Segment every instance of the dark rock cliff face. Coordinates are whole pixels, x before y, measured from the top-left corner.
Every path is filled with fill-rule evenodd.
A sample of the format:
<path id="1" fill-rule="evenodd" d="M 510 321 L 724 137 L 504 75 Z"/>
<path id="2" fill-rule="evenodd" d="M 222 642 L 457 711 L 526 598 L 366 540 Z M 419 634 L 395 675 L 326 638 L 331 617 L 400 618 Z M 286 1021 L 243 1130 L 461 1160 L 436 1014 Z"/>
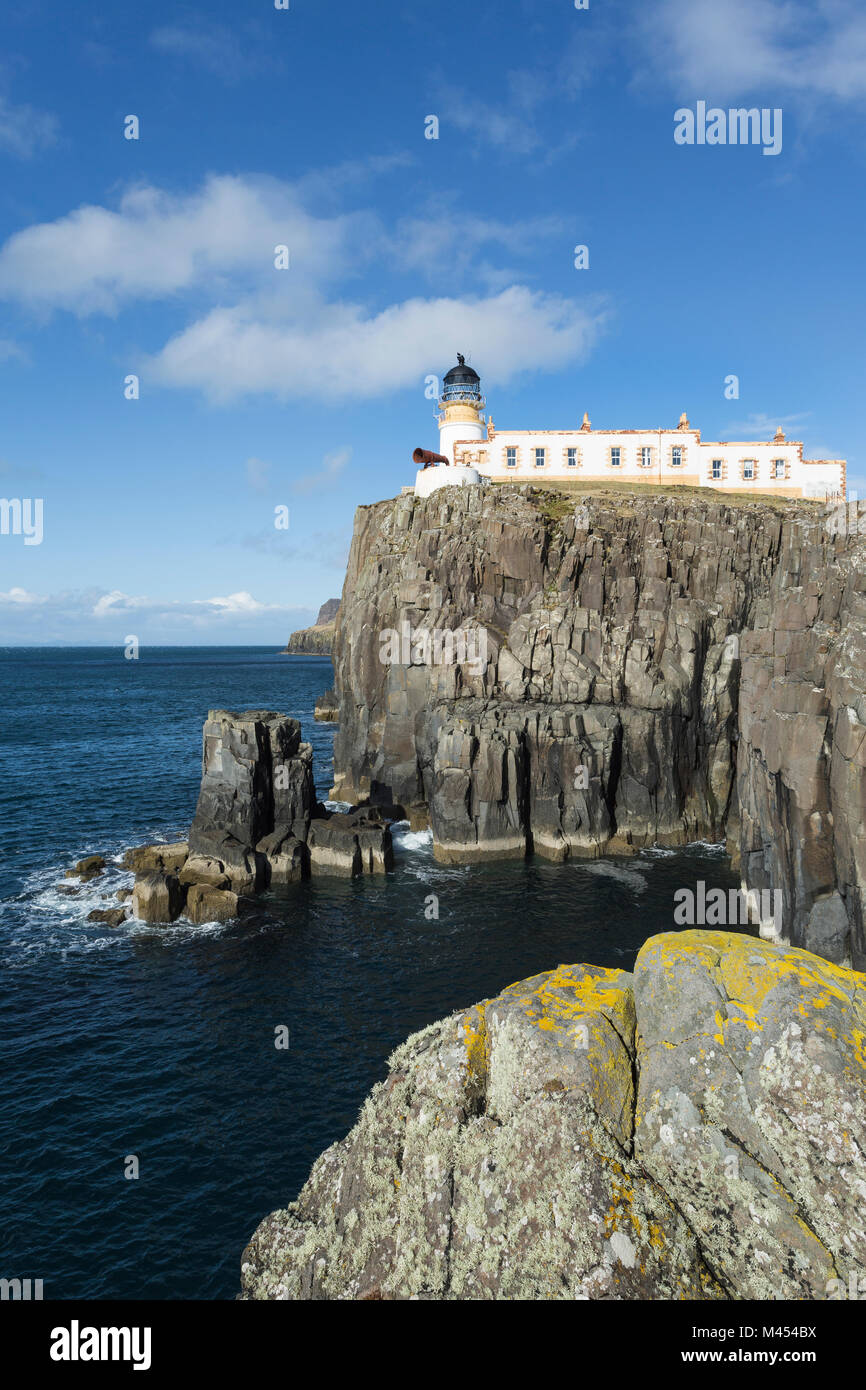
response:
<path id="1" fill-rule="evenodd" d="M 432 824 L 436 855 L 445 861 L 535 852 L 556 859 L 727 837 L 748 887 L 778 889 L 784 897 L 783 937 L 834 959 L 866 964 L 863 910 L 866 852 L 863 818 L 866 754 L 866 544 L 808 504 L 770 507 L 681 497 L 609 495 L 578 499 L 522 488 L 448 490 L 423 501 L 408 496 L 359 509 L 334 644 L 335 683 L 341 714 L 335 746 L 335 797 L 403 804 L 415 824 Z M 417 634 L 433 633 L 428 650 Z"/>

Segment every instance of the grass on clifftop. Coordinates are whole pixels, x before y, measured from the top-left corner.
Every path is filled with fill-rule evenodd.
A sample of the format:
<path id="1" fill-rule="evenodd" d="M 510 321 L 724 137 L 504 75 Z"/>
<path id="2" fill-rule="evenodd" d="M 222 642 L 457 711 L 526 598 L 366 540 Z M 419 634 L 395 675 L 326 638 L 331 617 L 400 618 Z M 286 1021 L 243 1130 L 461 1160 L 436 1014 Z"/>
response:
<path id="1" fill-rule="evenodd" d="M 532 498 L 541 513 L 552 521 L 561 520 L 573 511 L 576 500 L 582 497 L 601 496 L 616 494 L 638 496 L 649 495 L 704 501 L 716 501 L 730 507 L 746 509 L 758 506 L 763 510 L 782 512 L 792 507 L 816 508 L 824 504 L 814 499 L 794 499 L 762 494 L 744 494 L 694 486 L 654 484 L 621 480 L 582 482 L 578 480 L 546 480 L 539 478 L 530 482 L 495 482 L 495 486 L 516 487 Z"/>

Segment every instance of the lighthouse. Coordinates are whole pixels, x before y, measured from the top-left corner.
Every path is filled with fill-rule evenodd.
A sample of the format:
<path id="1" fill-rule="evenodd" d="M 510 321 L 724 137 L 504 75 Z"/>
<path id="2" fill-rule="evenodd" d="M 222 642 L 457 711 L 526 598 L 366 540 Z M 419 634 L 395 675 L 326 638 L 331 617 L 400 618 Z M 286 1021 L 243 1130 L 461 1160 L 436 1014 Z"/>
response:
<path id="1" fill-rule="evenodd" d="M 439 402 L 439 418 L 440 452 L 454 463 L 454 442 L 474 442 L 486 439 L 486 427 L 481 416 L 486 404 L 482 394 L 479 374 L 466 364 L 463 354 L 458 354 L 458 364 L 445 375 Z"/>

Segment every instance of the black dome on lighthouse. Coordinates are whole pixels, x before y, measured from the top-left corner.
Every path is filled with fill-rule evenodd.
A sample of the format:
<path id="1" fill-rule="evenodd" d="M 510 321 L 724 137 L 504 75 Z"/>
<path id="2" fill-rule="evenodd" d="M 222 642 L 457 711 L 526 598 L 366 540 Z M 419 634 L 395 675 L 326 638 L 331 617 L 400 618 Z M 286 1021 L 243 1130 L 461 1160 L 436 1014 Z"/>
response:
<path id="1" fill-rule="evenodd" d="M 466 399 L 481 402 L 480 376 L 472 367 L 466 365 L 465 360 L 462 354 L 458 354 L 458 364 L 445 375 L 442 388 L 442 398 L 445 402 Z"/>
<path id="2" fill-rule="evenodd" d="M 478 373 L 471 367 L 466 365 L 463 355 L 458 353 L 458 364 L 449 371 L 444 378 L 445 386 L 455 386 L 464 384 L 470 386 L 475 386 L 481 381 Z"/>

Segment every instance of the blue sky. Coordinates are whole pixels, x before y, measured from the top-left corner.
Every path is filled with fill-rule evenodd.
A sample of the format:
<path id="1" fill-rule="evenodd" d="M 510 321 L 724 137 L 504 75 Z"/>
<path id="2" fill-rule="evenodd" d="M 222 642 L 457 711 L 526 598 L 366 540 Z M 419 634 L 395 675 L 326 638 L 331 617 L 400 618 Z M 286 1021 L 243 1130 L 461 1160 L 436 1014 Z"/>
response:
<path id="1" fill-rule="evenodd" d="M 280 643 L 341 588 L 355 506 L 391 496 L 412 479 L 411 448 L 437 446 L 434 406 L 424 388 L 464 351 L 480 374 L 497 426 L 569 427 L 587 410 L 595 427 L 673 426 L 684 409 L 707 438 L 769 438 L 778 423 L 814 457 L 848 457 L 850 487 L 866 488 L 862 329 L 866 12 L 846 0 L 655 0 L 654 4 L 561 0 L 417 3 L 298 0 L 279 12 L 270 0 L 129 6 L 21 0 L 0 22 L 0 495 L 44 500 L 43 543 L 0 535 L 0 643 L 176 643 Z M 782 109 L 783 149 L 774 157 L 753 146 L 679 146 L 673 140 L 675 109 L 701 101 Z M 589 246 L 589 269 L 574 269 L 575 245 Z M 275 246 L 289 246 L 290 269 L 274 268 Z M 140 377 L 140 399 L 124 398 L 127 375 Z M 126 116 L 139 117 L 140 139 L 124 139 Z M 740 399 L 724 398 L 727 375 L 739 376 Z M 439 139 L 424 138 L 427 116 L 439 117 Z M 274 528 L 277 506 L 289 508 L 289 529 Z"/>

